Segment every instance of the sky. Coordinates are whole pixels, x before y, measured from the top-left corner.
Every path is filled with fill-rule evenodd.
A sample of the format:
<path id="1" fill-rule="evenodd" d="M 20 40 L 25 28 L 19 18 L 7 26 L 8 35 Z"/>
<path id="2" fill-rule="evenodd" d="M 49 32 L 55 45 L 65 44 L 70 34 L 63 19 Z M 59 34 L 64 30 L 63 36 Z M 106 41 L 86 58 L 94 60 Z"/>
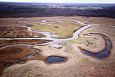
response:
<path id="1" fill-rule="evenodd" d="M 115 0 L 0 0 L 0 1 L 11 2 L 32 2 L 45 3 L 115 3 Z"/>

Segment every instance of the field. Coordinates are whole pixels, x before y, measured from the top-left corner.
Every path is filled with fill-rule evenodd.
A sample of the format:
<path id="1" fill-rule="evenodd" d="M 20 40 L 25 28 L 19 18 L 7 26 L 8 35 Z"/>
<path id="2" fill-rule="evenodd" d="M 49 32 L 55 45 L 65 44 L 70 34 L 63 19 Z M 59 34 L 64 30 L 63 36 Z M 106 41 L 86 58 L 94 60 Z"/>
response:
<path id="1" fill-rule="evenodd" d="M 67 16 L 69 17 L 61 16 L 55 16 L 53 17 L 30 17 L 26 18 L 22 17 L 18 18 L 0 18 L 0 27 L 1 25 L 0 33 L 0 37 L 3 38 L 10 38 L 8 37 L 14 38 L 18 38 L 23 37 L 21 38 L 26 38 L 29 40 L 11 40 L 9 41 L 4 39 L 0 40 L 0 62 L 10 62 L 9 63 L 6 67 L 0 67 L 0 71 L 2 75 L 2 77 L 114 77 L 115 75 L 115 51 L 114 53 L 115 47 L 115 19 L 103 17 L 92 17 L 72 16 Z M 66 41 L 54 41 L 54 43 L 42 45 L 38 45 L 43 43 L 53 42 L 50 40 L 30 40 L 27 38 L 40 38 L 49 37 L 39 32 L 51 32 L 51 37 L 59 39 L 59 38 L 64 39 L 70 38 L 75 31 L 78 30 L 84 26 L 88 25 L 89 23 L 93 26 L 85 30 L 80 33 L 78 39 Z M 109 52 L 110 53 L 106 53 L 100 58 L 95 56 L 89 55 L 82 53 L 82 51 L 89 51 L 93 53 L 99 53 L 104 50 Z M 56 62 L 48 61 L 48 58 L 52 56 L 56 57 L 60 57 L 64 59 L 64 61 Z M 106 46 L 109 42 L 113 45 L 108 47 L 110 48 L 105 48 L 108 46 Z M 6 26 L 5 29 L 1 27 Z M 17 45 L 19 44 L 24 44 L 22 45 Z M 6 66 L 4 65 L 3 65 L 1 64 L 1 66 Z M 62 47 L 58 47 L 56 46 L 61 46 Z M 31 29 L 29 28 L 27 27 L 31 27 Z M 5 46 L 7 47 L 2 47 Z"/>

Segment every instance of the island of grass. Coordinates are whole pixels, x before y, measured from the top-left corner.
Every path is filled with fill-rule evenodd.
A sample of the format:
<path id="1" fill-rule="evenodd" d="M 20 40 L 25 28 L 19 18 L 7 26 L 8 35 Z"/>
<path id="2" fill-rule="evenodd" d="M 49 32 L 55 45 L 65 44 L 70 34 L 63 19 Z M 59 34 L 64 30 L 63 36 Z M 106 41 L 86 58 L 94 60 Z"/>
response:
<path id="1" fill-rule="evenodd" d="M 69 20 L 58 20 L 60 21 L 56 20 L 58 21 L 54 20 L 42 20 L 41 22 L 35 23 L 26 23 L 32 26 L 32 30 L 46 31 L 51 32 L 53 35 L 57 35 L 57 37 L 66 38 L 70 37 L 74 32 L 75 30 L 79 29 L 82 25 L 76 22 L 73 22 Z"/>

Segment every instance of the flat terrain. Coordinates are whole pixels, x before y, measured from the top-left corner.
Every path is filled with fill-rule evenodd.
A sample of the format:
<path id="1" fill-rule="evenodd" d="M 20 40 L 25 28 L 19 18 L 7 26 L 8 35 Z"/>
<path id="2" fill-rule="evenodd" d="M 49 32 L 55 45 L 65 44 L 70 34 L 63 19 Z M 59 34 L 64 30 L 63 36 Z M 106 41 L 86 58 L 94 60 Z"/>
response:
<path id="1" fill-rule="evenodd" d="M 61 43 L 63 46 L 61 48 L 57 48 L 52 45 L 37 46 L 37 45 L 32 46 L 32 48 L 40 50 L 38 57 L 37 56 L 34 58 L 30 60 L 27 60 L 27 62 L 22 64 L 17 63 L 17 64 L 5 69 L 3 74 L 2 77 L 114 77 L 115 75 L 115 51 L 114 53 L 115 47 L 115 19 L 110 18 L 98 17 L 80 17 L 82 16 L 66 17 L 61 16 L 57 17 L 41 17 L 21 18 L 0 18 L 0 26 L 27 26 L 32 27 L 32 30 L 43 31 L 47 31 L 52 33 L 52 37 L 59 38 L 66 38 L 71 37 L 75 30 L 76 30 L 85 25 L 82 23 L 88 24 L 92 24 L 93 26 L 81 32 L 77 40 L 63 41 Z M 101 51 L 105 48 L 106 43 L 103 37 L 99 35 L 95 35 L 95 34 L 91 36 L 85 35 L 88 33 L 100 33 L 105 35 L 106 36 L 111 40 L 112 44 L 112 48 L 110 51 L 110 55 L 105 58 L 102 59 L 90 56 L 83 54 L 79 47 L 81 47 L 86 50 L 91 51 L 94 53 L 97 53 Z M 45 62 L 44 57 L 46 58 L 47 57 L 53 55 L 66 57 L 67 59 L 66 61 L 52 64 Z M 24 54 L 31 52 L 33 51 L 31 50 L 27 50 L 30 52 L 27 52 L 26 46 L 20 47 L 22 46 L 16 47 L 14 45 L 14 48 L 23 48 L 26 50 L 23 50 Z M 15 49 L 14 50 L 10 48 L 9 49 L 5 48 L 9 51 L 12 51 L 12 53 L 9 52 L 10 55 L 8 57 L 12 56 L 16 56 L 16 54 L 12 55 L 12 54 Z M 0 55 L 3 59 L 0 60 L 9 60 L 6 56 L 5 58 L 1 55 Z M 7 52 L 3 53 L 5 54 L 6 53 L 7 55 Z M 3 50 L 0 51 L 2 53 Z M 12 57 L 12 59 L 14 58 L 16 57 Z M 26 42 L 27 43 L 30 41 Z"/>

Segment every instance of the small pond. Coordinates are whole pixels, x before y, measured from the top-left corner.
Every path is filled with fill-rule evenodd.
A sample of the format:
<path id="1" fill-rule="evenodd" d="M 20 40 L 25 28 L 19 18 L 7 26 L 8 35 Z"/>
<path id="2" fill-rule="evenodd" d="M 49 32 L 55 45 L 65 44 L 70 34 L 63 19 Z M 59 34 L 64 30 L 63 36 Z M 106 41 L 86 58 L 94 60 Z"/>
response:
<path id="1" fill-rule="evenodd" d="M 65 57 L 57 56 L 49 56 L 46 61 L 48 62 L 46 63 L 56 63 L 61 62 L 65 62 L 66 58 Z"/>

